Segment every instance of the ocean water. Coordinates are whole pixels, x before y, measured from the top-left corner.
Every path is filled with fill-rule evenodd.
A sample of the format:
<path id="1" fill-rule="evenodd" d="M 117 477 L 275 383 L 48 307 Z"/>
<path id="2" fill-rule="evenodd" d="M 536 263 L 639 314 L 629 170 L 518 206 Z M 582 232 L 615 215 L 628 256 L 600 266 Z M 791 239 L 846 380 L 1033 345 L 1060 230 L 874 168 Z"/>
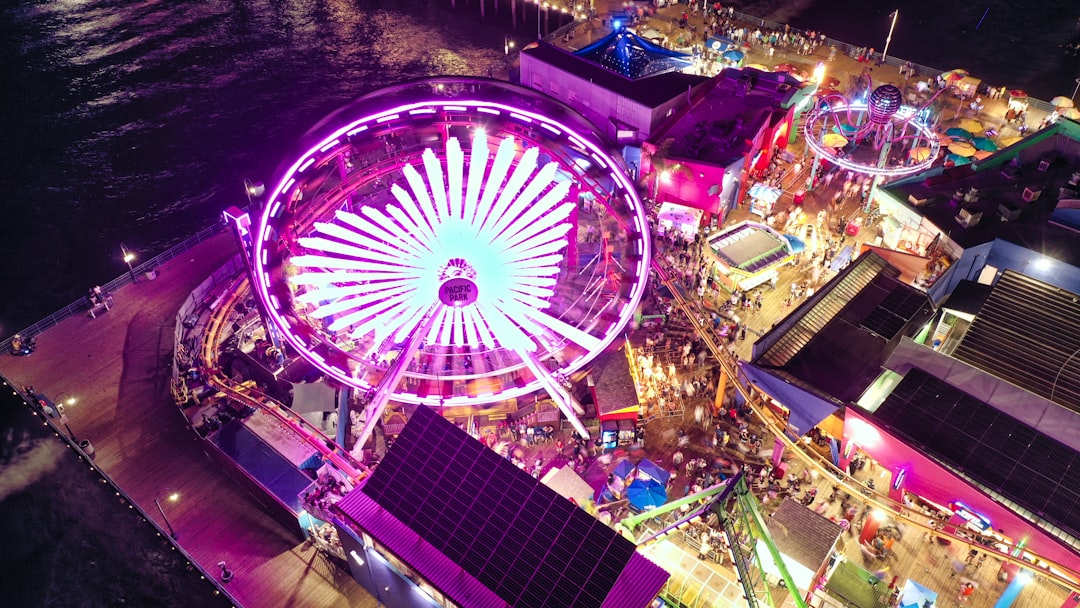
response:
<path id="1" fill-rule="evenodd" d="M 483 74 L 503 66 L 504 31 L 521 43 L 536 37 L 535 9 L 520 11 L 531 20 L 510 30 L 508 0 L 499 0 L 500 13 L 489 0 L 487 20 L 480 22 L 476 0 L 438 0 L 202 0 L 195 2 L 110 0 L 7 2 L 0 10 L 0 134 L 0 286 L 0 337 L 7 336 L 83 295 L 89 286 L 103 283 L 127 271 L 121 257 L 121 242 L 144 260 L 217 220 L 224 207 L 245 203 L 242 180 L 268 181 L 304 131 L 341 105 L 380 86 L 408 78 L 447 73 Z M 890 53 L 941 68 L 964 67 L 992 81 L 1047 95 L 1070 94 L 1077 63 L 1066 64 L 1058 45 L 1076 37 L 1078 9 L 1074 0 L 1032 0 L 1022 3 L 920 3 L 903 5 Z M 736 4 L 739 10 L 820 30 L 835 38 L 869 46 L 883 46 L 892 5 L 867 0 L 763 1 Z"/>

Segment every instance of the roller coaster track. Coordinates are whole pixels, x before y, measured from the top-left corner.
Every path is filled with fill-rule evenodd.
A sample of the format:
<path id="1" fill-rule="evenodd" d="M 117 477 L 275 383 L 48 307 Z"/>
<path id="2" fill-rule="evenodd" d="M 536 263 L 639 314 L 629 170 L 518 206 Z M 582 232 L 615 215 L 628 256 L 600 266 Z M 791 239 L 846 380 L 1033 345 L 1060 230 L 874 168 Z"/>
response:
<path id="1" fill-rule="evenodd" d="M 219 303 L 211 312 L 207 327 L 202 336 L 200 358 L 205 380 L 212 387 L 239 402 L 260 410 L 273 417 L 303 441 L 307 443 L 349 478 L 354 484 L 367 475 L 369 469 L 346 452 L 342 454 L 327 447 L 327 442 L 332 440 L 316 429 L 308 427 L 284 405 L 255 388 L 237 383 L 223 374 L 218 365 L 218 348 L 224 330 L 228 325 L 229 312 L 247 289 L 248 280 L 245 276 L 234 281 Z"/>

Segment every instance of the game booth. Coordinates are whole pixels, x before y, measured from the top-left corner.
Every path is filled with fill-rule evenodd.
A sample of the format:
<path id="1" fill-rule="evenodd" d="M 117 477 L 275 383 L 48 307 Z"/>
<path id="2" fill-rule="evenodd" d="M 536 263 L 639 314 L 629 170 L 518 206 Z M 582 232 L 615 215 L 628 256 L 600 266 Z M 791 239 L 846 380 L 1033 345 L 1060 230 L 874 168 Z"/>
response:
<path id="1" fill-rule="evenodd" d="M 713 278 L 727 289 L 750 290 L 778 276 L 777 269 L 781 266 L 792 263 L 794 256 L 792 243 L 782 234 L 764 224 L 745 221 L 709 236 L 706 256 L 713 261 Z"/>

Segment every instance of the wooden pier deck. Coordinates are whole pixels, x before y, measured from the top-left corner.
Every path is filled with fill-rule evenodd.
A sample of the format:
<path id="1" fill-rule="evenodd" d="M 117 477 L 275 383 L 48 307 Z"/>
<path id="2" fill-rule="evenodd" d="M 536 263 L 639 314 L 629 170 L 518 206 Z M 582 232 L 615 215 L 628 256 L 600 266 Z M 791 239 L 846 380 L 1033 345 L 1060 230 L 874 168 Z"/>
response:
<path id="1" fill-rule="evenodd" d="M 187 426 L 169 391 L 176 311 L 192 289 L 237 252 L 230 234 L 221 234 L 162 266 L 155 281 L 143 279 L 114 293 L 115 308 L 97 317 L 75 316 L 38 336 L 36 352 L 26 357 L 0 356 L 0 372 L 17 386 L 31 385 L 54 400 L 76 398 L 75 404 L 66 409 L 71 430 L 77 438 L 93 441 L 96 463 L 128 493 L 149 517 L 164 525 L 153 500 L 158 497 L 182 545 L 208 573 L 218 574 L 217 563 L 224 560 L 236 576 L 226 588 L 241 605 L 253 608 L 270 607 L 375 606 L 376 602 L 344 570 L 331 564 L 265 512 L 258 501 L 267 499 L 248 494 L 206 456 L 202 442 Z M 163 499 L 172 491 L 181 495 L 175 503 Z"/>

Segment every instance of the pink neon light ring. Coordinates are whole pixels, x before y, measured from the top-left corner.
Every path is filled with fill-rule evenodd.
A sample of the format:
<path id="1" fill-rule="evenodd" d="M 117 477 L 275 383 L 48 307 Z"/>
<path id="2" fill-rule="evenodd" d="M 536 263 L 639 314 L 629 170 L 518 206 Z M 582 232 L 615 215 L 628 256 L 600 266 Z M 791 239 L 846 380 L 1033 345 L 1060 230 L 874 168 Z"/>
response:
<path id="1" fill-rule="evenodd" d="M 376 387 L 411 339 L 423 342 L 394 391 L 393 400 L 408 403 L 484 404 L 522 397 L 542 388 L 524 359 L 539 361 L 556 376 L 575 373 L 616 340 L 636 309 L 645 288 L 650 252 L 644 210 L 622 165 L 583 118 L 556 101 L 527 89 L 495 81 L 445 78 L 400 85 L 370 95 L 324 120 L 304 152 L 280 175 L 263 211 L 253 252 L 257 292 L 292 348 L 329 376 L 360 389 Z"/>

